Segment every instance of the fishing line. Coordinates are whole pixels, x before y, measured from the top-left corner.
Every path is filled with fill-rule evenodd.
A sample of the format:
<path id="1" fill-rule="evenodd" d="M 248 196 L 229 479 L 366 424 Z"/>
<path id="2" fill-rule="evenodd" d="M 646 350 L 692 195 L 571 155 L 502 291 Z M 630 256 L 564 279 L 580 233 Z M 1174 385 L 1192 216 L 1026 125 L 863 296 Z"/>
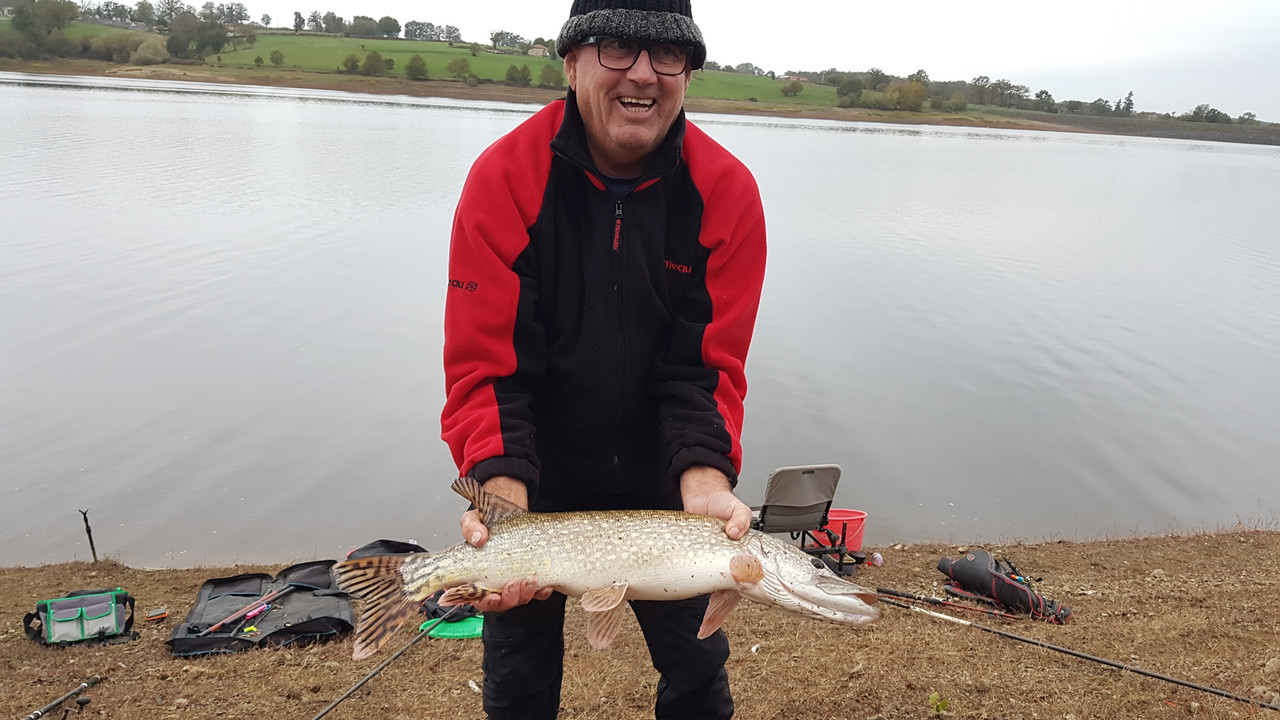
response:
<path id="1" fill-rule="evenodd" d="M 425 637 L 438 625 L 454 614 L 463 605 L 455 605 L 442 616 L 422 629 L 416 637 L 386 660 L 315 716 L 311 720 L 319 720 L 336 707 L 413 646 Z"/>
<path id="2" fill-rule="evenodd" d="M 910 610 L 1015 640 L 1105 665 L 1124 671 L 1130 672 L 1249 704 L 1265 709 L 1280 711 L 1280 705 L 1266 703 L 1230 692 L 1180 679 L 1109 660 L 1023 636 L 978 624 L 966 620 L 887 598 L 881 597 L 879 601 L 898 607 Z"/>
<path id="3" fill-rule="evenodd" d="M 1000 618 L 1017 620 L 1022 618 L 1016 615 L 991 609 L 969 606 L 940 599 L 886 588 L 876 588 L 876 593 L 882 596 L 887 595 L 919 601 L 939 606 L 950 607 L 963 610 L 980 613 Z"/>

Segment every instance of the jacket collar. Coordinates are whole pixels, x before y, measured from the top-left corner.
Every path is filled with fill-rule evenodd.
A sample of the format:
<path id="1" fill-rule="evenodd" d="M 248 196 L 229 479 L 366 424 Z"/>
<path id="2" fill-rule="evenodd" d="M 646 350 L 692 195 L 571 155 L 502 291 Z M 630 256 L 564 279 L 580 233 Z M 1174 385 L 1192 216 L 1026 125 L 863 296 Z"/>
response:
<path id="1" fill-rule="evenodd" d="M 560 127 L 550 144 L 552 150 L 597 177 L 603 176 L 590 156 L 585 127 L 577 105 L 576 94 L 571 88 L 563 101 L 565 105 L 564 114 Z M 668 173 L 674 170 L 680 162 L 686 127 L 686 112 L 682 108 L 661 144 L 648 159 L 648 167 L 638 181 L 642 182 Z"/>

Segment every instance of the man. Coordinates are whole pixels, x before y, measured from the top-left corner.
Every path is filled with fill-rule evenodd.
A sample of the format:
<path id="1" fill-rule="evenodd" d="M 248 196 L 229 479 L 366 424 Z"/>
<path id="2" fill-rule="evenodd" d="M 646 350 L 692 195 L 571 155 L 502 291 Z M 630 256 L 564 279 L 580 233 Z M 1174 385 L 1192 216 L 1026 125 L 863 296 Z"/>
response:
<path id="1" fill-rule="evenodd" d="M 472 167 L 457 209 L 451 244 L 444 352 L 447 392 L 441 427 L 461 473 L 474 476 L 489 491 L 535 511 L 644 508 L 681 509 L 726 520 L 726 533 L 735 540 L 749 530 L 750 510 L 732 494 L 740 466 L 745 364 L 763 280 L 766 247 L 763 213 L 755 181 L 741 163 L 684 118 L 683 101 L 693 70 L 702 67 L 707 51 L 687 0 L 576 0 L 557 42 L 571 90 L 488 148 Z M 562 675 L 564 596 L 526 581 L 512 583 L 477 603 L 485 614 L 484 703 L 490 718 L 556 718 Z M 724 667 L 729 647 L 722 631 L 703 641 L 695 637 L 708 601 L 705 596 L 685 602 L 632 602 L 659 674 L 656 717 L 728 718 L 734 712 Z M 463 538 L 476 547 L 487 541 L 487 530 L 474 510 L 462 516 Z"/>

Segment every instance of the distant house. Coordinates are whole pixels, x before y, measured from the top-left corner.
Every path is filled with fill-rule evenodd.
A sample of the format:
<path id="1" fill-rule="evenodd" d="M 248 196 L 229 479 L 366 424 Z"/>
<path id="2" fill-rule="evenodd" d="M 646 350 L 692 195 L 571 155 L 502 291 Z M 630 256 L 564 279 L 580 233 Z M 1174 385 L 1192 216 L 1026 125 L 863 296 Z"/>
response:
<path id="1" fill-rule="evenodd" d="M 528 55 L 536 57 L 549 57 L 549 52 L 547 46 L 539 44 L 532 45 L 527 52 Z"/>

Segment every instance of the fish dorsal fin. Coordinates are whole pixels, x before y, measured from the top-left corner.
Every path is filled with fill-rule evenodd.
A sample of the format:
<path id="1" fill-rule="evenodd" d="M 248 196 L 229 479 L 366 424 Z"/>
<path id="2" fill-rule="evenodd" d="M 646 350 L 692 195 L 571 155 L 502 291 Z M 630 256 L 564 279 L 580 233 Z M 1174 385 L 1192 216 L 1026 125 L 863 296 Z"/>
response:
<path id="1" fill-rule="evenodd" d="M 628 583 L 620 581 L 605 587 L 592 589 L 584 592 L 581 598 L 581 603 L 584 610 L 590 613 L 597 613 L 611 610 L 621 604 L 629 587 Z"/>
<path id="2" fill-rule="evenodd" d="M 525 509 L 502 497 L 486 492 L 478 481 L 472 477 L 467 476 L 456 479 L 451 486 L 453 490 L 473 504 L 483 517 L 486 526 L 490 526 L 499 520 L 516 515 L 527 513 Z"/>
<path id="3" fill-rule="evenodd" d="M 587 638 L 591 647 L 598 650 L 606 649 L 621 629 L 627 605 L 620 602 L 609 609 L 596 612 L 588 612 L 587 619 Z"/>
<path id="4" fill-rule="evenodd" d="M 721 589 L 712 594 L 700 628 L 697 635 L 697 639 L 704 639 L 712 635 L 722 624 L 738 603 L 741 597 L 736 590 Z"/>

